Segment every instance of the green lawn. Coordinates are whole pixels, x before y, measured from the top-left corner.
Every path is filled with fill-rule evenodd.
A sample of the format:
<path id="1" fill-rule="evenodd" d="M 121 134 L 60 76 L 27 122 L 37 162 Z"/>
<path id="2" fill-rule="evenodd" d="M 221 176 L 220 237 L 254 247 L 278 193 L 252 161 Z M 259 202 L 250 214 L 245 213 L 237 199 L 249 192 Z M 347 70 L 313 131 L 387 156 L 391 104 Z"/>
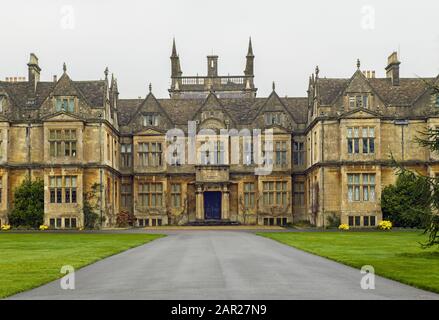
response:
<path id="1" fill-rule="evenodd" d="M 426 241 L 426 236 L 419 232 L 391 231 L 393 232 L 302 232 L 280 233 L 258 233 L 258 235 L 264 236 L 296 248 L 334 260 L 360 269 L 364 265 L 373 265 L 376 274 L 389 278 L 420 288 L 439 293 L 439 248 L 421 249 L 419 242 Z"/>
<path id="2" fill-rule="evenodd" d="M 61 277 L 60 269 L 64 265 L 71 265 L 76 269 L 97 261 L 103 258 L 146 243 L 157 238 L 162 235 L 142 234 L 75 234 L 49 233 L 16 234 L 0 232 L 0 298 L 33 288 Z"/>

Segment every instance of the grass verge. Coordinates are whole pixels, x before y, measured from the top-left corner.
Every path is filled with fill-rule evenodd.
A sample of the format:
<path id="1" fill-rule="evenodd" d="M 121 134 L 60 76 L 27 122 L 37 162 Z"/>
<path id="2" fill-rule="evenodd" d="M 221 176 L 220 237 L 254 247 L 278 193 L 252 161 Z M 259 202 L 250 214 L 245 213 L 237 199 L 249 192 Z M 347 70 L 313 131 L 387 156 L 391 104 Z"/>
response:
<path id="1" fill-rule="evenodd" d="M 0 298 L 2 298 L 33 288 L 62 277 L 60 270 L 63 265 L 70 265 L 77 269 L 107 257 L 149 242 L 163 236 L 154 234 L 74 234 L 52 233 L 10 234 L 3 232 L 0 236 Z"/>
<path id="2" fill-rule="evenodd" d="M 416 287 L 439 293 L 439 248 L 422 249 L 419 243 L 425 241 L 427 237 L 420 232 L 392 231 L 390 232 L 301 232 L 279 233 L 258 233 L 258 235 L 266 237 L 305 251 L 360 269 L 363 265 L 373 265 L 376 274 Z"/>

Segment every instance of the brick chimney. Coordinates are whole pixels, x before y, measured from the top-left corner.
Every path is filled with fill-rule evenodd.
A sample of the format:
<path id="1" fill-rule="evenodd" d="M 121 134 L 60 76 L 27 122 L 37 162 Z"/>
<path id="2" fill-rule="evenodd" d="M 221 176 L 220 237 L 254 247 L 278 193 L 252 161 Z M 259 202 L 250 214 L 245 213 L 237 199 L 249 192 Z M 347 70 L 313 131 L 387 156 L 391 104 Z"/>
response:
<path id="1" fill-rule="evenodd" d="M 386 68 L 385 67 L 387 79 L 388 78 L 390 78 L 393 86 L 398 86 L 400 78 L 399 73 L 399 69 L 400 61 L 398 61 L 398 59 L 397 52 L 393 52 L 388 58 L 388 64 Z"/>
<path id="2" fill-rule="evenodd" d="M 40 79 L 40 73 L 41 69 L 38 64 L 38 60 L 37 56 L 33 53 L 31 53 L 28 65 L 28 80 L 31 85 L 30 87 L 32 88 L 34 93 L 36 92 L 36 86 Z"/>

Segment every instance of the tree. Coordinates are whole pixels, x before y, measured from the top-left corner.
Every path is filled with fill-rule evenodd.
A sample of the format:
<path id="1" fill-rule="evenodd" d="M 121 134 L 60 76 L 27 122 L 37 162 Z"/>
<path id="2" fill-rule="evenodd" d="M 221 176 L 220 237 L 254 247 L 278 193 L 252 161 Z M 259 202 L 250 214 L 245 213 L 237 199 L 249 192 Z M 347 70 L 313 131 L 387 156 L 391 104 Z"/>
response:
<path id="1" fill-rule="evenodd" d="M 439 245 L 439 177 L 434 177 L 419 175 L 417 177 L 429 185 L 429 208 L 431 212 L 428 217 L 424 233 L 429 235 L 427 242 L 423 244 L 424 249 L 435 245 Z M 420 133 L 422 137 L 417 137 L 416 140 L 420 145 L 427 148 L 434 153 L 439 153 L 439 128 L 430 128 L 427 130 Z M 432 94 L 437 97 L 439 94 L 439 85 L 424 81 Z M 398 168 L 398 176 L 411 171 L 398 164 L 392 157 L 392 160 L 394 167 Z"/>
<path id="2" fill-rule="evenodd" d="M 31 180 L 30 178 L 26 178 L 19 187 L 16 188 L 14 195 L 13 208 L 9 215 L 9 221 L 12 226 L 24 226 L 33 228 L 37 228 L 44 223 L 44 183 L 42 179 Z"/>
<path id="3" fill-rule="evenodd" d="M 383 190 L 381 198 L 381 207 L 384 219 L 391 221 L 394 226 L 399 227 L 422 228 L 426 228 L 428 224 L 431 213 L 430 200 L 431 193 L 429 183 L 424 179 L 418 175 L 410 171 L 402 171 L 398 176 L 395 185 L 386 186 Z"/>

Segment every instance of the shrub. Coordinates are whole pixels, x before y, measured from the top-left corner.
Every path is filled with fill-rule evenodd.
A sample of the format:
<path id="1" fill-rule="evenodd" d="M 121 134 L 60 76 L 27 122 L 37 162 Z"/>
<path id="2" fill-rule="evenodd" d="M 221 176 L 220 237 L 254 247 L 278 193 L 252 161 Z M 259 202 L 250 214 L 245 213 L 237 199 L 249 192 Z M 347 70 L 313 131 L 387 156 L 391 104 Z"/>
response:
<path id="1" fill-rule="evenodd" d="M 2 225 L 1 228 L 2 231 L 7 231 L 11 229 L 11 226 L 8 224 L 4 224 L 6 225 Z"/>
<path id="2" fill-rule="evenodd" d="M 49 227 L 46 225 L 40 225 L 39 228 L 39 230 L 43 231 L 48 229 Z"/>
<path id="3" fill-rule="evenodd" d="M 134 214 L 130 213 L 126 211 L 122 211 L 118 213 L 116 219 L 116 223 L 117 227 L 127 227 L 134 224 L 135 218 Z"/>
<path id="4" fill-rule="evenodd" d="M 9 215 L 9 221 L 12 226 L 24 226 L 37 229 L 43 223 L 44 213 L 44 182 L 40 179 L 32 181 L 31 179 L 25 179 L 19 187 L 17 187 L 14 193 L 13 209 Z"/>
<path id="5" fill-rule="evenodd" d="M 338 227 L 338 229 L 344 231 L 348 231 L 349 229 L 349 225 L 345 224 L 340 224 Z"/>
<path id="6" fill-rule="evenodd" d="M 388 230 L 392 229 L 392 222 L 387 220 L 385 220 L 381 221 L 378 225 L 378 228 L 381 230 Z"/>
<path id="7" fill-rule="evenodd" d="M 339 216 L 334 213 L 331 213 L 333 214 L 327 216 L 327 227 L 330 228 L 335 228 L 339 227 L 341 223 L 341 219 L 340 216 Z"/>

